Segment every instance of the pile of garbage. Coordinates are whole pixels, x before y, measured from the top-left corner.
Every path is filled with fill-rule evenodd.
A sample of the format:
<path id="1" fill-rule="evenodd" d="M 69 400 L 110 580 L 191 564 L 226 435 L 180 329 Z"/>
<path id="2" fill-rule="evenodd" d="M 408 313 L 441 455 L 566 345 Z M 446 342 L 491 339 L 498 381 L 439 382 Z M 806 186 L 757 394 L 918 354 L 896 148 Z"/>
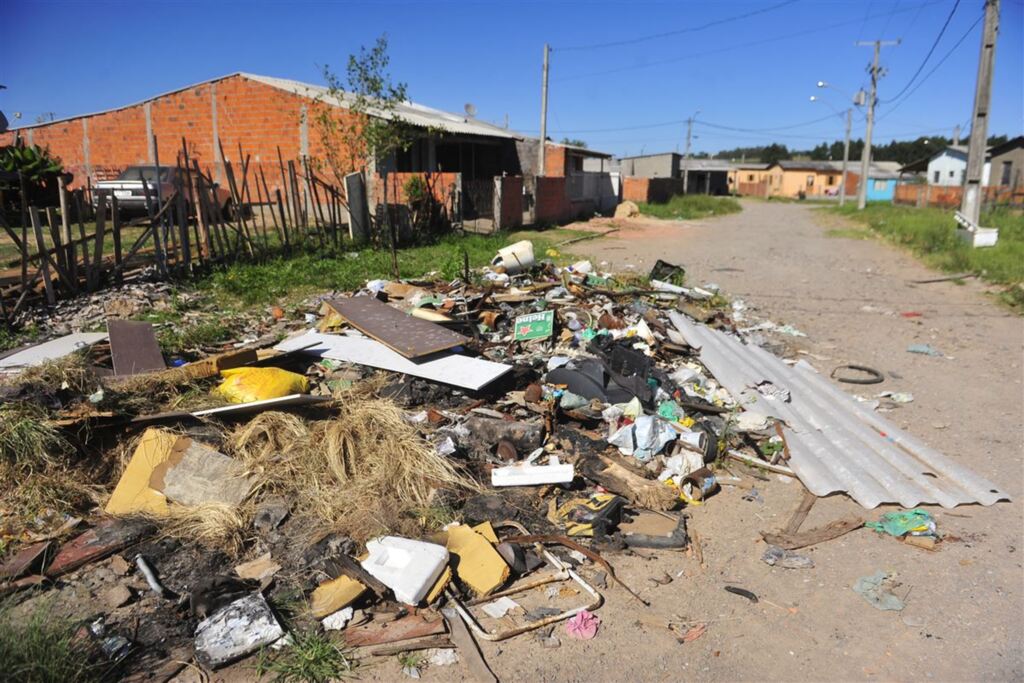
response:
<path id="1" fill-rule="evenodd" d="M 764 354 L 765 334 L 776 334 L 772 348 L 784 348 L 794 330 L 752 322 L 742 302 L 727 303 L 712 286 L 686 287 L 684 268 L 660 262 L 644 282 L 599 271 L 589 260 L 563 267 L 536 258 L 528 241 L 505 248 L 471 281 L 369 281 L 360 291 L 319 296 L 289 319 L 275 315 L 275 328 L 289 334 L 167 366 L 150 324 L 110 318 L 106 333 L 76 333 L 0 357 L 4 398 L 44 405 L 62 443 L 79 458 L 108 462 L 90 469 L 101 507 L 25 521 L 5 511 L 0 526 L 7 552 L 0 570 L 0 594 L 58 590 L 74 581 L 87 581 L 106 607 L 86 628 L 101 657 L 130 671 L 194 661 L 212 670 L 257 653 L 285 653 L 303 638 L 295 623 L 316 633 L 339 632 L 358 658 L 427 649 L 440 664 L 453 662 L 453 646 L 470 667 L 487 668 L 472 640 L 496 641 L 538 631 L 546 639 L 595 637 L 600 631 L 599 609 L 611 589 L 642 605 L 646 600 L 614 574 L 614 555 L 635 547 L 682 553 L 692 545 L 688 507 L 714 504 L 720 487 L 734 480 L 725 460 L 804 481 L 810 500 L 837 487 L 813 468 L 813 438 L 800 425 L 799 397 L 810 384 L 773 371 L 752 384 L 739 371 L 757 367 L 734 350 L 727 366 L 711 350 L 719 335 Z M 795 549 L 859 528 L 863 519 L 841 520 L 830 529 L 798 532 L 801 519 L 778 534 L 766 536 L 765 562 L 791 569 L 814 566 Z M 908 538 L 939 537 L 918 517 L 884 523 L 905 525 Z M 298 600 L 308 606 L 284 621 L 282 604 Z M 144 614 L 147 627 L 129 628 Z"/>

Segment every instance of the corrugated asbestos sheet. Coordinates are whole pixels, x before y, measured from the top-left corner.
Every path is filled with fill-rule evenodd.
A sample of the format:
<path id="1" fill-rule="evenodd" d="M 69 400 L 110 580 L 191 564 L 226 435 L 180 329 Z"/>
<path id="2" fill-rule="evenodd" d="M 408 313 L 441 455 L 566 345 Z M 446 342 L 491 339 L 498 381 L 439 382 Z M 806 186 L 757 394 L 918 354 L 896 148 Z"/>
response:
<path id="1" fill-rule="evenodd" d="M 733 337 L 692 322 L 675 312 L 670 319 L 691 346 L 700 349 L 701 362 L 744 408 L 781 419 L 787 424 L 784 431 L 791 456 L 788 463 L 811 493 L 820 496 L 843 491 L 869 510 L 883 503 L 897 503 L 907 508 L 922 504 L 938 504 L 947 508 L 970 503 L 992 504 L 1010 497 L 992 484 L 911 436 L 834 386 L 803 360 L 792 368 L 762 348 L 745 344 Z M 767 382 L 790 392 L 790 401 L 767 398 L 757 387 Z"/>

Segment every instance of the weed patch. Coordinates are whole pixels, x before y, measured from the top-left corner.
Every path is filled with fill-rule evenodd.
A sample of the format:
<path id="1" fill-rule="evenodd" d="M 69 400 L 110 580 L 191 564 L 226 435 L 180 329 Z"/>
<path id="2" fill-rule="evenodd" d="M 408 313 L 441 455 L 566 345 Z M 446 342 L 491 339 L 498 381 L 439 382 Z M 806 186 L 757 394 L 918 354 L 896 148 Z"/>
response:
<path id="1" fill-rule="evenodd" d="M 742 208 L 738 201 L 730 197 L 717 197 L 705 195 L 678 195 L 663 203 L 640 203 L 639 208 L 641 213 L 648 216 L 665 219 L 696 219 L 741 212 Z"/>
<path id="2" fill-rule="evenodd" d="M 257 678 L 269 674 L 274 676 L 272 680 L 284 683 L 325 683 L 342 679 L 355 677 L 357 663 L 343 643 L 338 644 L 327 635 L 316 631 L 293 632 L 293 643 L 276 654 L 267 650 L 261 650 L 256 663 Z"/>
<path id="3" fill-rule="evenodd" d="M 54 618 L 45 606 L 39 606 L 26 618 L 14 613 L 13 603 L 0 604 L 0 663 L 3 680 L 20 681 L 27 683 L 62 683 L 66 681 L 90 682 L 102 680 L 109 673 L 97 664 L 88 642 L 75 636 L 75 627 L 72 622 Z"/>

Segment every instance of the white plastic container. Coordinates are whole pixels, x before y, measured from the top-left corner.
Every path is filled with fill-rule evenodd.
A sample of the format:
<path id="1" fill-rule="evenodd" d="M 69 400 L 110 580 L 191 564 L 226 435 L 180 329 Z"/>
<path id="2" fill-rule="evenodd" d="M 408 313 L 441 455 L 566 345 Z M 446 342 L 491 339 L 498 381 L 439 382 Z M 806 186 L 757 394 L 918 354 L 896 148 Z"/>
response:
<path id="1" fill-rule="evenodd" d="M 434 585 L 447 564 L 449 555 L 446 548 L 439 545 L 393 536 L 384 536 L 367 542 L 368 557 L 360 563 L 366 571 L 393 590 L 398 600 L 409 605 L 417 605 L 427 594 Z"/>
<path id="2" fill-rule="evenodd" d="M 532 242 L 528 240 L 524 240 L 498 250 L 497 256 L 492 261 L 491 265 L 498 266 L 503 266 L 507 274 L 515 274 L 527 270 L 533 266 L 535 262 L 534 250 Z"/>

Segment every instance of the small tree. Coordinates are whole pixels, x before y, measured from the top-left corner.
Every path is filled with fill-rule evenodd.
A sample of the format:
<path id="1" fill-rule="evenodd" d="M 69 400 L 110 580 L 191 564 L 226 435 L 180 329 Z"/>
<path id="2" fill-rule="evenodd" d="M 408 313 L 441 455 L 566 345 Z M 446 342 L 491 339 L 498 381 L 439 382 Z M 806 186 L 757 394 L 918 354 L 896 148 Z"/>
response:
<path id="1" fill-rule="evenodd" d="M 359 55 L 349 55 L 344 82 L 326 64 L 322 70 L 328 90 L 319 100 L 314 119 L 324 149 L 325 159 L 340 186 L 347 173 L 365 169 L 370 158 L 380 162 L 384 191 L 384 222 L 391 241 L 393 272 L 398 277 L 397 246 L 397 229 L 389 219 L 387 207 L 387 168 L 384 162 L 396 152 L 407 149 L 413 138 L 412 128 L 400 115 L 398 107 L 407 100 L 407 86 L 404 82 L 393 83 L 387 69 L 389 63 L 387 35 L 381 35 L 369 50 L 361 46 Z M 352 116 L 337 118 L 332 107 L 325 100 L 344 103 Z"/>
<path id="2" fill-rule="evenodd" d="M 588 146 L 587 142 L 581 139 L 576 139 L 565 137 L 561 140 L 561 144 L 571 146 L 582 148 L 586 149 Z"/>

